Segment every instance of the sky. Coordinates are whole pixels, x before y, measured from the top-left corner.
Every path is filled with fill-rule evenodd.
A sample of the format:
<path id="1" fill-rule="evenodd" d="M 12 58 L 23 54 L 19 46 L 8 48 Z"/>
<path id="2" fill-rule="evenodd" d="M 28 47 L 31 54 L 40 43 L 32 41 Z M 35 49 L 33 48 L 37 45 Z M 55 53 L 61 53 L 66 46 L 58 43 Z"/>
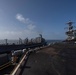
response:
<path id="1" fill-rule="evenodd" d="M 20 38 L 24 39 L 28 37 L 29 38 L 34 38 L 39 36 L 39 34 L 42 34 L 45 39 L 66 39 L 67 36 L 65 34 L 66 29 L 63 28 L 67 27 L 66 22 L 68 22 L 70 20 L 74 22 L 76 22 L 76 0 L 0 0 L 0 39 L 16 39 Z M 75 23 L 74 26 L 76 25 Z"/>

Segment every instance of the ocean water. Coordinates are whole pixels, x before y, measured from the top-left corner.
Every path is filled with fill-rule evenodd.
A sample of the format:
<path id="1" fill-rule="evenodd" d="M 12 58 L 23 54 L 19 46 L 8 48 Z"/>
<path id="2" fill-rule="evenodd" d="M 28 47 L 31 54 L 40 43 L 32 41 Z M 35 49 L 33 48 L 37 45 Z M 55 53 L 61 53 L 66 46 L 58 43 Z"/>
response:
<path id="1" fill-rule="evenodd" d="M 47 44 L 51 43 L 50 44 L 58 42 L 57 43 L 64 41 L 62 40 L 46 40 Z"/>
<path id="2" fill-rule="evenodd" d="M 7 43 L 10 44 L 16 43 L 14 44 L 19 44 L 19 40 L 7 40 Z M 52 43 L 58 42 L 62 42 L 62 40 L 46 40 L 47 44 Z M 6 41 L 4 40 L 0 40 L 0 44 L 6 44 Z M 23 41 L 22 41 L 23 43 L 25 42 Z"/>

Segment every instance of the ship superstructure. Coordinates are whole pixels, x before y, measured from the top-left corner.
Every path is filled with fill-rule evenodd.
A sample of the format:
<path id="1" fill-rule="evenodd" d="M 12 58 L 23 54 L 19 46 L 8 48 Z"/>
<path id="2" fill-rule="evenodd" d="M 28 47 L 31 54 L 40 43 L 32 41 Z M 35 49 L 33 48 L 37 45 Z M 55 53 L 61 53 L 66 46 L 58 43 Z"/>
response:
<path id="1" fill-rule="evenodd" d="M 67 29 L 69 29 L 65 32 L 67 36 L 68 36 L 66 40 L 69 41 L 76 41 L 76 30 L 73 28 L 75 28 L 72 24 L 75 22 L 70 21 L 66 24 L 68 25 Z"/>

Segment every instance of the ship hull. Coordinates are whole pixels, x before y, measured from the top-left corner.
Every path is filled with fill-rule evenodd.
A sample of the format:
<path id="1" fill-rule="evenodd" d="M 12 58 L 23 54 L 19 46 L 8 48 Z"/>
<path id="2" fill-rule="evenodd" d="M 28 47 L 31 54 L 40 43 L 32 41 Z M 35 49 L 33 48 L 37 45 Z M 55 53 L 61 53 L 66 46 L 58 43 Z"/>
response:
<path id="1" fill-rule="evenodd" d="M 42 43 L 33 44 L 27 45 L 23 44 L 15 45 L 0 45 L 0 53 L 8 53 L 12 51 L 13 50 L 21 50 L 27 48 L 25 49 L 38 47 L 45 45 L 46 45 L 46 42 L 44 42 Z"/>

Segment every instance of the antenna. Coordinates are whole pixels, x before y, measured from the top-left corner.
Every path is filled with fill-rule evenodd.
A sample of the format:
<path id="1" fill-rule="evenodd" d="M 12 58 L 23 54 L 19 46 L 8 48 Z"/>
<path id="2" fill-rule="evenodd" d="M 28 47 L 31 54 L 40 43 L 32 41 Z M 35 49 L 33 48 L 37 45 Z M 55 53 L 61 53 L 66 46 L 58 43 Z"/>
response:
<path id="1" fill-rule="evenodd" d="M 74 28 L 76 28 L 72 25 L 74 22 L 73 23 L 70 19 L 69 22 L 65 23 L 69 26 L 64 29 L 68 29 L 69 30 L 65 32 L 68 37 L 67 39 L 70 40 L 74 39 L 74 35 L 75 31 Z"/>
<path id="2" fill-rule="evenodd" d="M 70 26 L 74 23 L 74 21 L 73 23 L 70 19 L 68 23 L 65 23 Z"/>
<path id="3" fill-rule="evenodd" d="M 74 26 L 71 25 L 75 22 L 72 22 L 70 19 L 69 22 L 65 23 L 69 26 L 66 28 L 70 31 L 73 31 Z"/>

